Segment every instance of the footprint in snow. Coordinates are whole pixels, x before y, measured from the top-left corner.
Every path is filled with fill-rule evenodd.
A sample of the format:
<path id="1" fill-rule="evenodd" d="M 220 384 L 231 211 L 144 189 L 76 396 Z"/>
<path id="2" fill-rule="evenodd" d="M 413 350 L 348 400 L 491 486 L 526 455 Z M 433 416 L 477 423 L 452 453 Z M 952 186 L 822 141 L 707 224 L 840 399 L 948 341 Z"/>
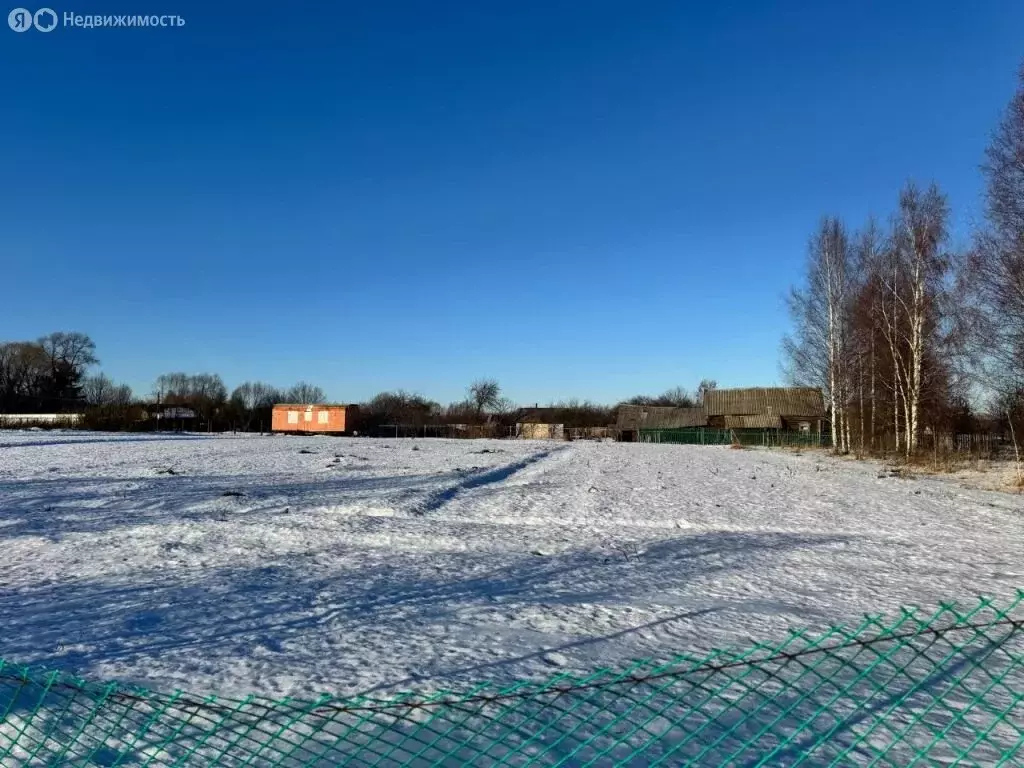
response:
<path id="1" fill-rule="evenodd" d="M 157 612 L 151 611 L 143 611 L 129 617 L 126 621 L 127 626 L 131 631 L 142 632 L 147 631 L 156 627 L 163 622 L 163 615 Z"/>
<path id="2" fill-rule="evenodd" d="M 280 641 L 275 638 L 267 636 L 262 638 L 258 641 L 259 645 L 268 650 L 275 653 L 283 653 L 283 647 Z"/>
<path id="3" fill-rule="evenodd" d="M 541 658 L 543 662 L 551 666 L 558 667 L 565 667 L 569 665 L 570 661 L 565 655 L 557 652 L 549 652 L 544 654 Z"/>

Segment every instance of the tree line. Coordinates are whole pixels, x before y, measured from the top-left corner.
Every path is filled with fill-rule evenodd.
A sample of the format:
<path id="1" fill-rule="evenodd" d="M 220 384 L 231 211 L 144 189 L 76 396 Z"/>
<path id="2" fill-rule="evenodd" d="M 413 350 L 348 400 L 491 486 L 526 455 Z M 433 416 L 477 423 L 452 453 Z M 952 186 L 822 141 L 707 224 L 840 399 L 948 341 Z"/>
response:
<path id="1" fill-rule="evenodd" d="M 472 382 L 467 388 L 465 398 L 445 405 L 417 394 L 399 390 L 382 392 L 361 405 L 359 421 L 362 429 L 372 432 L 390 426 L 401 426 L 415 429 L 458 424 L 477 427 L 511 425 L 521 410 L 530 411 L 529 407 L 521 407 L 502 395 L 500 384 L 493 378 L 483 378 Z M 614 405 L 608 405 L 572 398 L 549 402 L 544 406 L 549 421 L 563 424 L 566 428 L 583 428 L 604 427 L 615 423 L 619 405 L 630 404 L 658 406 L 690 407 L 699 404 L 704 392 L 717 386 L 713 380 L 704 378 L 693 393 L 681 387 L 675 387 L 658 396 L 638 395 Z"/>
<path id="2" fill-rule="evenodd" d="M 86 334 L 58 332 L 43 336 L 36 340 L 0 343 L 0 411 L 9 413 L 28 412 L 57 412 L 69 410 L 83 401 L 86 390 L 85 371 L 98 362 L 95 353 L 95 344 Z M 115 392 L 103 390 L 103 397 L 131 399 L 131 390 L 119 389 Z"/>
<path id="3" fill-rule="evenodd" d="M 805 279 L 787 297 L 794 328 L 783 340 L 783 368 L 790 383 L 822 387 L 831 416 L 832 443 L 838 451 L 867 453 L 894 450 L 909 456 L 921 450 L 923 435 L 977 431 L 982 424 L 1010 432 L 1015 446 L 1024 425 L 1024 95 L 1024 67 L 1017 91 L 993 134 L 981 169 L 985 182 L 985 221 L 972 236 L 970 248 L 959 251 L 950 245 L 950 203 L 937 184 L 905 183 L 885 224 L 871 219 L 854 231 L 836 216 L 824 216 L 810 239 Z"/>
<path id="4" fill-rule="evenodd" d="M 0 342 L 0 414 L 83 413 L 86 426 L 116 429 L 132 428 L 147 420 L 147 407 L 185 406 L 194 411 L 201 422 L 210 430 L 249 429 L 260 417 L 269 426 L 273 403 L 315 404 L 325 402 L 325 393 L 321 387 L 302 381 L 288 388 L 281 388 L 260 382 L 245 382 L 229 392 L 219 374 L 171 372 L 158 376 L 147 399 L 136 397 L 129 385 L 115 382 L 103 372 L 89 373 L 89 369 L 99 364 L 95 342 L 83 332 L 53 332 L 34 341 Z"/>
<path id="5" fill-rule="evenodd" d="M 273 405 L 278 403 L 319 404 L 327 401 L 322 387 L 303 381 L 285 389 L 262 381 L 245 381 L 229 391 L 219 374 L 174 372 L 158 375 L 147 397 L 137 398 L 128 385 L 117 383 L 103 372 L 88 373 L 98 362 L 95 344 L 86 333 L 58 331 L 33 342 L 0 343 L 0 414 L 35 413 L 84 413 L 84 426 L 99 429 L 146 429 L 154 426 L 151 412 L 175 406 L 186 407 L 195 413 L 201 429 L 213 431 L 263 431 L 270 428 Z M 481 378 L 468 385 L 465 397 L 446 405 L 405 390 L 385 391 L 360 404 L 360 429 L 371 433 L 386 426 L 423 427 L 452 425 L 499 426 L 511 423 L 520 408 L 502 393 L 500 384 L 493 378 Z M 615 423 L 617 407 L 572 398 L 546 404 L 550 418 L 571 428 L 603 427 Z M 689 407 L 699 404 L 706 390 L 716 387 L 714 380 L 704 379 L 693 392 L 677 386 L 659 395 L 637 395 L 619 404 Z"/>

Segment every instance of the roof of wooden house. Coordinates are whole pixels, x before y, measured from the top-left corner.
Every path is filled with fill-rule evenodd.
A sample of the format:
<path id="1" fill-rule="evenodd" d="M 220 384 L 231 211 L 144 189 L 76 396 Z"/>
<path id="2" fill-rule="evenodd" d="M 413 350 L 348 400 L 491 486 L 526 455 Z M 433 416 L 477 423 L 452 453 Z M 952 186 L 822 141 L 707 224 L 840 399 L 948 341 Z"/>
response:
<path id="1" fill-rule="evenodd" d="M 772 387 L 763 388 L 716 389 L 707 391 L 704 396 L 704 408 L 709 416 L 772 415 L 770 416 L 823 418 L 825 414 L 824 400 L 820 389 L 809 387 Z"/>
<path id="2" fill-rule="evenodd" d="M 534 407 L 519 409 L 515 415 L 515 423 L 548 424 L 558 424 L 564 422 L 563 408 L 553 407 Z"/>
<path id="3" fill-rule="evenodd" d="M 624 430 L 655 429 L 674 429 L 705 426 L 707 422 L 707 415 L 703 408 L 694 407 L 651 406 L 639 405 L 622 405 L 618 407 L 617 428 Z"/>

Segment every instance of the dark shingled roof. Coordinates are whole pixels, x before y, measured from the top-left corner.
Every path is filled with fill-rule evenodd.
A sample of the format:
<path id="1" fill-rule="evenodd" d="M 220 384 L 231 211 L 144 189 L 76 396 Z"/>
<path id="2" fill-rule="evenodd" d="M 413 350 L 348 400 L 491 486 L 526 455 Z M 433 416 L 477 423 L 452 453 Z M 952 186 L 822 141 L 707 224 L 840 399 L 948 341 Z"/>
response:
<path id="1" fill-rule="evenodd" d="M 706 426 L 707 422 L 707 416 L 703 408 L 697 407 L 693 408 L 658 406 L 622 405 L 618 407 L 617 428 L 624 430 L 655 429 L 671 429 Z"/>
<path id="2" fill-rule="evenodd" d="M 825 414 L 824 400 L 820 389 L 807 387 L 776 387 L 770 388 L 715 389 L 705 392 L 704 406 L 709 416 L 744 415 L 769 415 L 773 416 L 823 418 Z"/>
<path id="3" fill-rule="evenodd" d="M 564 420 L 562 408 L 550 407 L 521 408 L 515 415 L 515 423 L 546 424 L 560 424 Z"/>

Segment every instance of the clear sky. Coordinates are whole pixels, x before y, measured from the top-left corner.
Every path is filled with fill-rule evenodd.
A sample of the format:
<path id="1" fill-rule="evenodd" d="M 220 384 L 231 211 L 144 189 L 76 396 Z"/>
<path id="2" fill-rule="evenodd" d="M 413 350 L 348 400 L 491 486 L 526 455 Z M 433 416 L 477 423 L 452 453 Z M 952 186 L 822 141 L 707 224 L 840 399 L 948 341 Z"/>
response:
<path id="1" fill-rule="evenodd" d="M 85 0 L 63 12 L 179 14 L 187 21 L 182 28 L 0 31 L 2 165 L 0 169 L 0 339 L 32 338 L 54 330 L 82 330 L 95 338 L 104 371 L 144 393 L 161 371 L 218 372 L 230 387 L 248 378 L 286 385 L 303 378 L 322 385 L 333 400 L 354 401 L 399 386 L 445 402 L 459 397 L 473 378 L 493 376 L 521 404 L 572 396 L 608 401 L 713 377 L 726 387 L 776 383 L 786 287 L 800 278 L 808 236 L 823 213 L 837 213 L 855 225 L 871 212 L 885 219 L 904 180 L 938 181 L 949 194 L 963 242 L 981 212 L 979 165 L 989 132 L 1012 93 L 1024 49 L 1024 2 L 916 2 L 416 2 L 260 3 Z"/>

